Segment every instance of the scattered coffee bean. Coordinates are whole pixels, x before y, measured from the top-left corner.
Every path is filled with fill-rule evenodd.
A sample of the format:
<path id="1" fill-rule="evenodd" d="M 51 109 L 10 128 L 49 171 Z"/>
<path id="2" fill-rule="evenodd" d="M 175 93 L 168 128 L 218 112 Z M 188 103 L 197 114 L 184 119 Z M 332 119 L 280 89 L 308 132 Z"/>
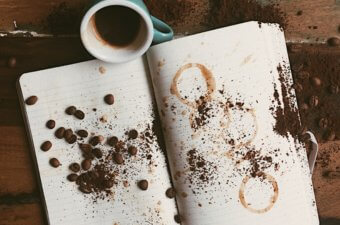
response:
<path id="1" fill-rule="evenodd" d="M 334 131 L 333 130 L 329 130 L 325 133 L 324 137 L 326 141 L 333 141 L 334 140 L 336 136 Z"/>
<path id="2" fill-rule="evenodd" d="M 289 52 L 294 53 L 300 52 L 302 48 L 303 47 L 299 44 L 291 44 L 288 48 Z"/>
<path id="3" fill-rule="evenodd" d="M 68 106 L 70 107 L 66 108 L 65 113 L 69 115 L 74 115 L 76 111 L 77 110 L 75 106 Z"/>
<path id="4" fill-rule="evenodd" d="M 91 160 L 87 159 L 86 159 L 82 161 L 81 165 L 83 170 L 85 170 L 85 171 L 90 169 L 91 167 L 91 163 L 92 165 Z"/>
<path id="5" fill-rule="evenodd" d="M 114 103 L 114 96 L 111 94 L 109 94 L 104 97 L 104 101 L 109 105 L 115 104 Z"/>
<path id="6" fill-rule="evenodd" d="M 135 156 L 137 153 L 137 148 L 133 146 L 130 146 L 128 149 L 129 154 L 133 156 Z"/>
<path id="7" fill-rule="evenodd" d="M 327 41 L 328 45 L 331 46 L 336 47 L 334 46 L 339 46 L 340 44 L 340 39 L 336 37 L 331 37 L 333 38 L 329 38 Z"/>
<path id="8" fill-rule="evenodd" d="M 178 214 L 174 216 L 174 219 L 176 223 L 181 223 L 181 219 L 180 214 L 179 216 Z"/>
<path id="9" fill-rule="evenodd" d="M 80 110 L 76 110 L 75 114 L 74 112 L 75 117 L 81 120 L 85 118 L 85 116 L 84 112 Z"/>
<path id="10" fill-rule="evenodd" d="M 72 182 L 76 181 L 78 177 L 78 175 L 73 173 L 71 175 L 70 173 L 67 177 L 68 180 Z"/>
<path id="11" fill-rule="evenodd" d="M 55 136 L 59 139 L 62 139 L 64 137 L 65 129 L 64 127 L 62 127 L 58 128 L 55 132 Z"/>
<path id="12" fill-rule="evenodd" d="M 121 154 L 119 153 L 113 153 L 113 159 L 115 163 L 119 164 L 123 164 L 124 162 L 124 160 Z"/>
<path id="13" fill-rule="evenodd" d="M 319 98 L 316 96 L 314 95 L 310 97 L 309 102 L 310 107 L 314 107 L 318 106 L 319 102 Z"/>
<path id="14" fill-rule="evenodd" d="M 303 91 L 303 86 L 299 83 L 295 83 L 294 82 L 293 87 L 297 93 L 298 91 L 299 93 Z"/>
<path id="15" fill-rule="evenodd" d="M 58 159 L 54 158 L 51 158 L 49 162 L 51 166 L 56 168 L 60 166 L 61 165 Z"/>
<path id="16" fill-rule="evenodd" d="M 146 180 L 140 180 L 138 183 L 138 187 L 142 190 L 147 190 L 148 188 L 148 181 Z"/>
<path id="17" fill-rule="evenodd" d="M 165 193 L 167 197 L 171 199 L 175 197 L 176 195 L 175 189 L 173 188 L 169 188 L 165 191 L 167 192 Z"/>
<path id="18" fill-rule="evenodd" d="M 297 77 L 301 80 L 305 80 L 309 78 L 310 74 L 306 71 L 300 71 L 297 75 Z"/>
<path id="19" fill-rule="evenodd" d="M 74 172 L 79 172 L 80 170 L 80 165 L 77 163 L 72 163 L 71 165 L 70 163 L 69 169 Z"/>
<path id="20" fill-rule="evenodd" d="M 91 152 L 87 152 L 89 153 L 83 153 L 82 156 L 86 159 L 93 160 L 95 157 L 93 153 Z"/>
<path id="21" fill-rule="evenodd" d="M 50 150 L 52 146 L 52 143 L 50 141 L 47 141 L 43 142 L 40 148 L 42 149 L 40 150 L 46 151 Z"/>
<path id="22" fill-rule="evenodd" d="M 296 63 L 292 65 L 292 71 L 294 72 L 298 72 L 302 70 L 304 65 L 302 64 L 304 63 Z"/>
<path id="23" fill-rule="evenodd" d="M 335 84 L 331 84 L 329 88 L 329 92 L 332 94 L 336 94 L 339 93 L 339 86 Z"/>
<path id="24" fill-rule="evenodd" d="M 31 96 L 29 97 L 25 100 L 25 103 L 28 105 L 33 105 L 38 101 L 38 97 L 36 96 Z"/>
<path id="25" fill-rule="evenodd" d="M 136 139 L 138 136 L 138 132 L 137 131 L 133 129 L 134 130 L 130 130 L 128 134 L 128 135 L 130 139 Z"/>
<path id="26" fill-rule="evenodd" d="M 91 153 L 92 151 L 92 146 L 89 144 L 81 144 L 83 143 L 79 144 L 79 147 L 83 153 Z"/>
<path id="27" fill-rule="evenodd" d="M 85 130 L 78 130 L 76 133 L 81 137 L 86 138 L 88 136 L 88 132 Z"/>
<path id="28" fill-rule="evenodd" d="M 89 143 L 93 146 L 95 146 L 102 142 L 103 138 L 100 138 L 103 136 L 100 135 L 98 136 L 94 136 L 90 139 Z"/>
<path id="29" fill-rule="evenodd" d="M 318 77 L 313 77 L 311 80 L 311 81 L 313 85 L 313 86 L 318 87 L 320 87 L 322 82 L 321 81 Z"/>
<path id="30" fill-rule="evenodd" d="M 98 148 L 94 148 L 92 151 L 92 153 L 95 157 L 99 159 L 102 158 L 103 155 L 101 150 Z"/>
<path id="31" fill-rule="evenodd" d="M 66 139 L 66 141 L 70 144 L 74 144 L 77 140 L 77 136 L 73 134 L 72 134 L 70 138 Z"/>
<path id="32" fill-rule="evenodd" d="M 90 187 L 86 186 L 79 186 L 79 190 L 83 193 L 87 194 L 92 193 L 92 189 Z"/>
<path id="33" fill-rule="evenodd" d="M 14 68 L 16 65 L 17 61 L 15 57 L 9 57 L 7 64 L 8 67 L 10 68 Z"/>
<path id="34" fill-rule="evenodd" d="M 115 183 L 111 180 L 104 180 L 103 183 L 104 187 L 107 188 L 112 188 L 114 184 Z"/>
<path id="35" fill-rule="evenodd" d="M 107 143 L 111 146 L 113 147 L 114 146 L 118 143 L 118 138 L 116 136 L 112 136 L 114 137 L 109 138 Z"/>
<path id="36" fill-rule="evenodd" d="M 73 133 L 72 129 L 66 129 L 64 133 L 64 137 L 66 140 L 70 139 L 73 134 Z"/>
<path id="37" fill-rule="evenodd" d="M 54 120 L 48 120 L 46 123 L 46 127 L 50 129 L 53 129 L 54 128 L 56 123 L 55 122 Z"/>
<path id="38" fill-rule="evenodd" d="M 328 124 L 328 119 L 326 118 L 321 118 L 318 123 L 319 127 L 324 129 L 327 128 Z"/>

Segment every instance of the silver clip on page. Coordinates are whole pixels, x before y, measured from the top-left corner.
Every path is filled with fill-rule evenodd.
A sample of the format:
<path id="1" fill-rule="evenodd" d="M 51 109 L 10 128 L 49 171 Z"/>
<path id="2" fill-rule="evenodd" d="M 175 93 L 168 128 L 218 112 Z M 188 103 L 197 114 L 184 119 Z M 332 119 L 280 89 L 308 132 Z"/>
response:
<path id="1" fill-rule="evenodd" d="M 310 173 L 312 176 L 314 168 L 318 152 L 318 144 L 316 139 L 313 133 L 309 131 L 305 132 L 310 136 L 309 140 L 312 144 L 312 150 L 309 155 L 308 160 L 308 162 L 310 170 Z"/>

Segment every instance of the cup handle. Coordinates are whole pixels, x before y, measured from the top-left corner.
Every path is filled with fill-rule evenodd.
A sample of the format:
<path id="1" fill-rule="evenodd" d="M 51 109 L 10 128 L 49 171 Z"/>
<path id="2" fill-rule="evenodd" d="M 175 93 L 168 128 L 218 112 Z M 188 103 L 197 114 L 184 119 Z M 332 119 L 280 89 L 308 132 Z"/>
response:
<path id="1" fill-rule="evenodd" d="M 153 24 L 154 28 L 153 43 L 157 43 L 156 44 L 171 40 L 173 39 L 173 35 L 174 35 L 172 28 L 168 25 L 162 21 L 157 18 L 153 16 L 151 16 L 151 20 Z"/>

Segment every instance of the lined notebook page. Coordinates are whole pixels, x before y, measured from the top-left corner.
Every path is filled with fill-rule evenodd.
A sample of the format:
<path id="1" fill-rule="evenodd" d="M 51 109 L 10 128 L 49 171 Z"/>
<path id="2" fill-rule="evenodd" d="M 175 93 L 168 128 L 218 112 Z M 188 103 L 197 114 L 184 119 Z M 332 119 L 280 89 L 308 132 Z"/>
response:
<path id="1" fill-rule="evenodd" d="M 278 46 L 286 46 L 283 38 L 273 38 L 269 35 L 282 35 L 282 32 L 263 32 L 256 21 L 216 30 L 188 37 L 152 47 L 147 54 L 155 91 L 156 98 L 163 123 L 169 162 L 175 187 L 178 193 L 177 203 L 185 224 L 191 225 L 248 224 L 273 224 L 277 225 L 318 224 L 317 218 L 311 216 L 315 209 L 305 192 L 309 191 L 310 179 L 307 185 L 303 183 L 309 179 L 309 175 L 301 172 L 301 161 L 297 156 L 294 140 L 277 134 L 273 130 L 276 121 L 271 109 L 276 109 L 282 98 L 276 63 L 281 62 L 281 53 L 274 59 L 269 59 L 275 55 L 268 52 L 286 51 L 282 49 L 271 49 L 267 42 L 279 42 Z M 278 92 L 278 100 L 274 96 L 275 88 Z"/>
<path id="2" fill-rule="evenodd" d="M 116 65 L 104 63 L 96 60 L 72 65 L 25 74 L 19 80 L 23 100 L 32 95 L 36 95 L 39 99 L 37 103 L 31 106 L 23 105 L 29 132 L 32 142 L 41 182 L 50 224 L 55 225 L 92 225 L 96 224 L 111 225 L 160 224 L 175 224 L 173 217 L 177 214 L 175 202 L 165 196 L 165 190 L 171 186 L 164 154 L 155 138 L 146 143 L 137 139 L 129 142 L 130 145 L 149 145 L 143 149 L 138 149 L 137 156 L 131 157 L 127 153 L 123 155 L 126 164 L 118 166 L 112 162 L 109 166 L 117 171 L 116 179 L 117 184 L 111 189 L 114 194 L 101 200 L 92 194 L 84 194 L 79 191 L 76 184 L 67 181 L 66 176 L 71 172 L 67 167 L 73 162 L 79 162 L 82 158 L 77 144 L 69 145 L 65 141 L 54 138 L 54 131 L 61 126 L 75 130 L 85 129 L 90 133 L 106 137 L 117 136 L 120 140 L 127 136 L 125 132 L 135 128 L 141 135 L 152 134 L 153 119 L 153 98 L 151 85 L 149 84 L 148 71 L 144 60 L 140 58 L 132 62 Z M 65 114 L 65 108 L 73 105 L 85 112 L 85 120 L 79 120 L 74 117 Z M 52 149 L 47 152 L 40 151 L 40 144 L 49 139 L 53 144 Z M 149 187 L 147 191 L 141 191 L 136 184 L 141 179 L 149 180 Z M 63 166 L 54 169 L 48 164 L 51 157 L 57 157 Z M 112 106 L 104 103 L 103 97 L 110 93 L 114 95 L 116 101 Z M 48 119 L 56 120 L 56 127 L 53 131 L 46 128 L 45 124 Z M 106 155 L 113 148 L 105 144 L 99 146 Z"/>

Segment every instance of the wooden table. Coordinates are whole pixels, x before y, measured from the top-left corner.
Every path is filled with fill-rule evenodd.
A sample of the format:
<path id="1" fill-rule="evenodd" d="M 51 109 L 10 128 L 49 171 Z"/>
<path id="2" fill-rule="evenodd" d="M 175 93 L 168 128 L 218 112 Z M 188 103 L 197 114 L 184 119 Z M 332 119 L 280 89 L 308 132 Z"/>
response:
<path id="1" fill-rule="evenodd" d="M 92 58 L 83 48 L 77 33 L 78 25 L 76 21 L 80 14 L 81 10 L 88 0 L 75 0 L 65 3 L 61 0 L 46 1 L 42 0 L 0 0 L 0 122 L 0 225 L 35 225 L 46 224 L 46 220 L 42 209 L 35 175 L 22 118 L 15 87 L 17 78 L 25 72 L 88 60 Z M 280 3 L 282 8 L 287 14 L 289 25 L 286 31 L 287 42 L 319 42 L 318 48 L 339 54 L 339 51 L 329 50 L 324 43 L 327 38 L 333 36 L 339 36 L 340 12 L 340 6 L 339 1 L 331 0 L 297 0 L 293 1 L 285 0 Z M 331 179 L 321 176 L 327 168 L 317 167 L 313 179 L 316 190 L 317 203 L 322 225 L 340 224 L 340 178 Z M 195 3 L 190 12 L 181 23 L 174 23 L 167 21 L 172 24 L 177 34 L 198 32 L 208 29 L 198 21 L 203 21 L 209 10 L 209 0 L 181 0 Z M 333 141 L 321 145 L 321 152 L 331 148 L 337 149 L 331 156 L 333 160 L 329 167 L 340 166 L 340 141 Z M 10 57 L 16 57 L 16 67 L 10 68 L 7 64 Z M 304 11 L 300 17 L 295 14 L 298 10 Z M 309 26 L 318 26 L 318 29 L 310 29 Z M 314 48 L 305 44 L 306 48 Z"/>

